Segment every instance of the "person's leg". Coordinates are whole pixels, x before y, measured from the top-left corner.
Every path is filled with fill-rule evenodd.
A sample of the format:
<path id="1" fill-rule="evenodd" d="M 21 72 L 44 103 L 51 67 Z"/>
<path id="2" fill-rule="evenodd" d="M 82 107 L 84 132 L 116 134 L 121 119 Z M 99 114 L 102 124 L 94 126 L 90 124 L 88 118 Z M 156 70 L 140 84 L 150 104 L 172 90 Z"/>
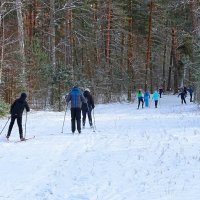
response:
<path id="1" fill-rule="evenodd" d="M 11 121 L 9 127 L 8 132 L 6 137 L 9 138 L 11 134 L 12 129 L 16 118 L 12 116 L 11 119 Z"/>
<path id="2" fill-rule="evenodd" d="M 192 94 L 190 94 L 190 102 L 192 102 Z"/>
<path id="3" fill-rule="evenodd" d="M 78 132 L 81 133 L 81 109 L 80 108 L 76 108 L 76 114 L 77 128 Z"/>
<path id="4" fill-rule="evenodd" d="M 83 127 L 85 127 L 86 115 L 86 111 L 84 110 L 82 110 L 82 114 L 83 118 L 82 119 Z"/>
<path id="5" fill-rule="evenodd" d="M 71 108 L 71 129 L 73 133 L 75 132 L 76 128 L 75 123 L 75 119 L 76 113 L 75 112 L 75 108 Z"/>
<path id="6" fill-rule="evenodd" d="M 92 126 L 93 125 L 92 120 L 91 110 L 92 111 L 90 108 L 88 112 L 88 117 L 90 126 Z"/>
<path id="7" fill-rule="evenodd" d="M 186 102 L 185 97 L 183 100 L 186 105 Z"/>
<path id="8" fill-rule="evenodd" d="M 138 99 L 138 110 L 140 106 L 141 99 Z"/>
<path id="9" fill-rule="evenodd" d="M 22 117 L 17 117 L 17 122 L 19 130 L 19 135 L 21 140 L 23 138 L 23 134 L 22 123 Z"/>
<path id="10" fill-rule="evenodd" d="M 155 108 L 157 108 L 158 100 L 155 100 Z"/>
<path id="11" fill-rule="evenodd" d="M 144 100 L 142 98 L 141 100 L 142 104 L 142 109 L 144 105 Z"/>
<path id="12" fill-rule="evenodd" d="M 183 105 L 183 99 L 182 97 L 181 102 Z"/>
<path id="13" fill-rule="evenodd" d="M 144 99 L 145 107 L 148 107 L 148 98 L 146 98 Z"/>

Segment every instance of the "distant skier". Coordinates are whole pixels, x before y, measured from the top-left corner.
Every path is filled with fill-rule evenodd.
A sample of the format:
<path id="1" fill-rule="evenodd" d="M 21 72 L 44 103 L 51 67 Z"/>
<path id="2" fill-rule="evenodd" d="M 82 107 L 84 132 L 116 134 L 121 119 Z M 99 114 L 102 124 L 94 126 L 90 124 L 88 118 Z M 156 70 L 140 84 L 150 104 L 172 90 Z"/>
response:
<path id="1" fill-rule="evenodd" d="M 86 88 L 83 94 L 84 98 L 85 96 L 86 102 L 87 103 L 83 103 L 82 106 L 82 113 L 83 119 L 82 117 L 83 128 L 85 128 L 86 114 L 88 117 L 89 123 L 91 128 L 93 127 L 92 118 L 92 114 L 91 116 L 92 108 L 93 110 L 95 106 L 94 105 L 94 101 L 89 89 L 87 88 Z"/>
<path id="2" fill-rule="evenodd" d="M 159 91 L 160 99 L 162 97 L 163 89 L 161 86 L 159 89 Z"/>
<path id="3" fill-rule="evenodd" d="M 155 90 L 153 94 L 152 99 L 153 99 L 155 104 L 155 108 L 157 108 L 159 98 L 159 94 L 157 90 Z"/>
<path id="4" fill-rule="evenodd" d="M 183 89 L 184 94 L 185 92 L 185 98 L 187 95 L 187 87 L 184 86 Z"/>
<path id="5" fill-rule="evenodd" d="M 143 98 L 143 94 L 140 89 L 137 94 L 138 102 L 138 108 L 136 109 L 139 109 L 140 105 L 140 103 L 142 103 L 142 107 L 143 109 L 144 102 Z"/>
<path id="6" fill-rule="evenodd" d="M 72 133 L 74 133 L 76 129 L 76 123 L 74 122 L 77 122 L 77 129 L 80 135 L 81 131 L 81 111 L 82 103 L 85 102 L 86 104 L 86 101 L 82 94 L 80 90 L 77 86 L 74 86 L 73 88 L 68 95 L 67 97 L 66 95 L 66 99 L 67 105 L 71 100 L 71 127 Z"/>
<path id="7" fill-rule="evenodd" d="M 144 97 L 145 107 L 149 107 L 149 104 L 150 94 L 147 90 L 144 94 Z"/>
<path id="8" fill-rule="evenodd" d="M 181 96 L 181 102 L 183 105 L 183 101 L 186 105 L 186 99 L 185 101 L 186 95 L 184 88 L 179 94 L 178 97 Z"/>
<path id="9" fill-rule="evenodd" d="M 192 99 L 193 95 L 193 91 L 191 87 L 190 88 L 189 86 L 188 91 L 190 95 L 190 102 L 194 101 Z"/>
<path id="10" fill-rule="evenodd" d="M 8 131 L 6 138 L 9 139 L 15 120 L 17 119 L 17 124 L 18 124 L 20 140 L 23 141 L 26 139 L 23 136 L 22 119 L 22 115 L 25 108 L 28 113 L 30 110 L 28 103 L 26 101 L 27 96 L 26 93 L 21 93 L 21 94 L 20 98 L 16 99 L 12 105 L 11 104 L 10 112 L 11 116 L 11 120 Z"/>

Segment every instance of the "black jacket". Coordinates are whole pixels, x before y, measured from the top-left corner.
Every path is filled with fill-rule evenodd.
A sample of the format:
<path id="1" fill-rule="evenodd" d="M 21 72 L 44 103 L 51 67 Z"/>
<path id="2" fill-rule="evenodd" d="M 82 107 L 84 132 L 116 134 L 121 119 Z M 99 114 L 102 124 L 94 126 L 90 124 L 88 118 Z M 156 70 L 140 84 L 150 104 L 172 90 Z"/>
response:
<path id="1" fill-rule="evenodd" d="M 91 110 L 94 109 L 95 105 L 94 107 L 94 102 L 93 98 L 90 93 L 89 91 L 84 91 L 83 96 L 85 97 L 86 101 L 86 103 L 83 103 L 82 106 L 82 110 L 87 111 L 89 110 L 87 109 Z"/>
<path id="2" fill-rule="evenodd" d="M 178 97 L 181 96 L 181 99 L 185 99 L 186 95 L 184 91 L 180 93 L 179 93 Z"/>
<path id="3" fill-rule="evenodd" d="M 28 113 L 30 110 L 29 106 L 28 105 L 28 104 L 25 99 L 26 99 L 26 97 L 25 93 L 22 93 L 21 97 L 15 100 L 14 102 L 11 106 L 10 110 L 10 114 L 13 116 L 17 116 L 21 117 L 23 113 L 24 109 L 25 108 Z"/>

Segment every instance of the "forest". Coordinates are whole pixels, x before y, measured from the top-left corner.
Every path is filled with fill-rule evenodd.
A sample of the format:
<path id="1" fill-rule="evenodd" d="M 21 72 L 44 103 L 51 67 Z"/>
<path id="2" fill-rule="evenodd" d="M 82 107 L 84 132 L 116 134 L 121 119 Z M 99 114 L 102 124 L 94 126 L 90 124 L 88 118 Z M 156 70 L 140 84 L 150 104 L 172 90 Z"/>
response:
<path id="1" fill-rule="evenodd" d="M 0 5 L 0 100 L 9 104 L 22 92 L 26 92 L 28 96 L 28 101 L 33 108 L 40 109 L 50 108 L 61 111 L 64 107 L 63 98 L 75 84 L 82 88 L 89 87 L 97 102 L 106 103 L 116 101 L 121 101 L 122 97 L 129 101 L 133 101 L 134 93 L 140 88 L 152 92 L 162 86 L 165 92 L 178 93 L 179 89 L 184 86 L 194 88 L 196 102 L 200 101 L 200 0 L 96 0 L 1 0 Z"/>

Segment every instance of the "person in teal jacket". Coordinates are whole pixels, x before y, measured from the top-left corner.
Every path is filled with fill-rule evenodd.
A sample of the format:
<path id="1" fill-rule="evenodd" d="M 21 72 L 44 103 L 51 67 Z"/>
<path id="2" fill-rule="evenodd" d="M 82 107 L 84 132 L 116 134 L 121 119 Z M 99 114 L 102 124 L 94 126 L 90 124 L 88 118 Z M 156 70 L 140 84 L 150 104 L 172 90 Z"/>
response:
<path id="1" fill-rule="evenodd" d="M 154 100 L 155 104 L 155 108 L 157 108 L 159 98 L 159 94 L 157 90 L 155 90 L 155 92 L 153 94 L 152 99 Z"/>

